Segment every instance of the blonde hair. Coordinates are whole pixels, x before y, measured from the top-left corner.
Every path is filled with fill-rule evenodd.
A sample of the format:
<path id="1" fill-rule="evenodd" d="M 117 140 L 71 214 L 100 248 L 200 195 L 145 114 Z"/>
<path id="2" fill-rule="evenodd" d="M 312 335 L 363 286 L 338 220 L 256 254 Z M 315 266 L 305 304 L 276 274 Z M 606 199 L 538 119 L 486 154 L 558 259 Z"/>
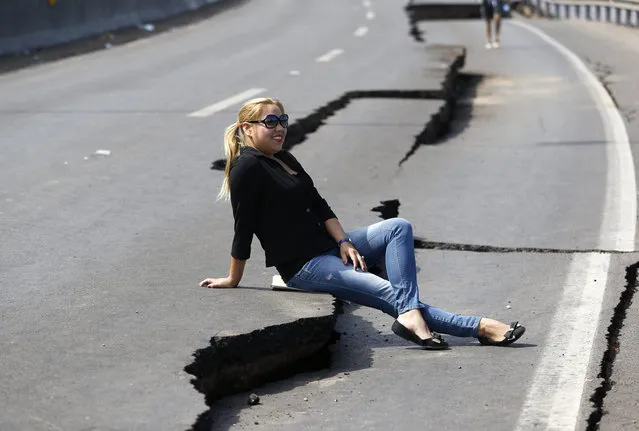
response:
<path id="1" fill-rule="evenodd" d="M 224 174 L 224 179 L 218 196 L 218 200 L 222 199 L 227 200 L 230 198 L 230 174 L 232 163 L 239 154 L 241 147 L 248 145 L 245 141 L 241 126 L 242 123 L 250 121 L 261 120 L 259 117 L 263 106 L 268 105 L 277 105 L 283 114 L 285 112 L 283 104 L 279 100 L 272 98 L 256 98 L 245 102 L 238 112 L 238 120 L 226 128 L 224 135 L 224 148 L 226 159 L 226 164 Z"/>

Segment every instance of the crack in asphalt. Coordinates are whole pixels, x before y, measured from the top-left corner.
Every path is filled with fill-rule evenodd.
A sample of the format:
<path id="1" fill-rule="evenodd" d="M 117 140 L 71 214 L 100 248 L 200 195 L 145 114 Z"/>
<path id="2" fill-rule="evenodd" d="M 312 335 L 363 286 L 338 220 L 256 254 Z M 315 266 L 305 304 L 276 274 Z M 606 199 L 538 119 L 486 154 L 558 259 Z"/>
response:
<path id="1" fill-rule="evenodd" d="M 594 73 L 603 86 L 604 88 L 611 98 L 615 106 L 623 116 L 627 123 L 631 123 L 635 120 L 637 112 L 636 108 L 625 108 L 620 105 L 617 100 L 614 93 L 611 88 L 611 84 L 615 84 L 609 80 L 614 75 L 614 71 L 612 67 L 599 61 L 594 61 L 586 57 L 586 62 L 590 65 Z"/>
<path id="2" fill-rule="evenodd" d="M 423 130 L 416 136 L 413 144 L 404 157 L 399 161 L 400 166 L 416 153 L 416 151 L 423 145 L 436 145 L 441 144 L 453 138 L 461 133 L 467 128 L 471 121 L 474 107 L 472 103 L 466 104 L 458 104 L 457 100 L 471 100 L 475 97 L 479 84 L 485 79 L 485 75 L 464 72 L 456 75 L 454 88 L 446 102 L 427 124 Z"/>
<path id="3" fill-rule="evenodd" d="M 399 209 L 400 203 L 398 199 L 391 199 L 393 200 L 380 201 L 380 205 L 375 207 L 371 209 L 371 211 L 380 212 L 379 217 L 385 220 L 392 218 L 395 218 L 399 216 Z"/>
<path id="4" fill-rule="evenodd" d="M 595 390 L 590 399 L 593 404 L 594 409 L 587 421 L 587 431 L 594 431 L 599 429 L 600 423 L 602 418 L 606 413 L 604 406 L 604 402 L 607 395 L 615 383 L 613 379 L 614 363 L 617 355 L 621 349 L 620 336 L 627 315 L 627 311 L 632 304 L 634 295 L 637 290 L 638 282 L 637 278 L 639 266 L 639 261 L 626 269 L 626 287 L 621 293 L 619 301 L 615 307 L 611 322 L 608 328 L 606 336 L 607 342 L 607 348 L 604 353 L 601 362 L 598 377 L 602 379 L 601 384 Z"/>
<path id="5" fill-rule="evenodd" d="M 414 249 L 456 251 L 486 253 L 496 253 L 500 254 L 515 253 L 559 254 L 582 254 L 589 253 L 612 254 L 626 254 L 637 253 L 634 251 L 626 251 L 599 249 L 595 248 L 591 249 L 570 249 L 539 247 L 509 247 L 478 244 L 445 242 L 433 241 L 417 237 L 414 237 Z M 399 206 L 401 205 L 399 199 L 390 199 L 388 200 L 380 201 L 380 205 L 373 208 L 370 210 L 380 213 L 379 217 L 385 220 L 392 218 L 399 217 Z"/>
<path id="6" fill-rule="evenodd" d="M 411 6 L 412 6 L 412 0 L 411 0 L 407 6 L 405 6 L 405 11 L 407 15 L 409 22 L 409 35 L 416 41 L 420 43 L 426 42 L 423 36 L 424 32 L 419 28 L 418 24 L 420 20 L 418 19 L 416 14 Z"/>
<path id="7" fill-rule="evenodd" d="M 424 128 L 416 137 L 412 147 L 399 163 L 400 165 L 410 157 L 420 145 L 433 143 L 445 133 L 447 125 L 452 118 L 451 107 L 453 99 L 447 85 L 443 85 L 441 90 L 424 90 L 420 89 L 408 90 L 391 90 L 385 89 L 348 91 L 336 99 L 330 101 L 305 117 L 299 119 L 288 128 L 287 135 L 282 149 L 288 151 L 305 141 L 309 135 L 317 131 L 321 126 L 325 125 L 327 119 L 333 116 L 350 104 L 354 100 L 372 98 L 376 99 L 417 100 L 443 100 L 443 106 L 426 121 Z M 212 162 L 211 169 L 224 171 L 227 159 L 219 159 Z M 461 65 L 457 64 L 450 68 L 455 71 Z M 460 57 L 455 63 L 463 62 L 464 55 Z M 445 78 L 447 82 L 456 78 L 454 76 Z"/>
<path id="8" fill-rule="evenodd" d="M 459 251 L 469 252 L 506 254 L 509 253 L 526 253 L 549 254 L 584 254 L 589 253 L 612 254 L 626 254 L 635 253 L 635 251 L 627 251 L 596 249 L 570 249 L 554 248 L 532 247 L 507 247 L 487 245 L 429 241 L 424 239 L 415 238 L 415 249 L 436 250 Z"/>

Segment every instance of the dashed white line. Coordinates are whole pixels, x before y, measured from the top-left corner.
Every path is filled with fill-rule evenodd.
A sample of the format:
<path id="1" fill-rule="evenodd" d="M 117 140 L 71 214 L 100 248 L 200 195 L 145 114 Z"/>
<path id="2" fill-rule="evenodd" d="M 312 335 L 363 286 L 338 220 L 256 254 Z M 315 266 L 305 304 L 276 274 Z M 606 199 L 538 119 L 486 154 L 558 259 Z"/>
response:
<path id="1" fill-rule="evenodd" d="M 344 51 L 341 49 L 334 49 L 321 56 L 316 59 L 317 62 L 328 62 L 332 60 L 343 53 Z"/>
<path id="2" fill-rule="evenodd" d="M 369 20 L 373 20 L 375 17 L 375 13 L 373 11 L 369 10 L 366 14 L 366 19 Z"/>
<path id="3" fill-rule="evenodd" d="M 611 254 L 586 254 L 574 256 L 560 302 L 556 310 L 544 348 L 516 428 L 518 430 L 527 430 L 534 426 L 540 429 L 574 430 L 576 426 L 584 385 L 602 305 L 611 258 Z M 552 46 L 566 58 L 592 96 L 602 120 L 605 132 L 607 163 L 606 196 L 599 236 L 598 247 L 612 250 L 633 251 L 636 227 L 636 182 L 632 154 L 624 122 L 612 99 L 603 86 L 578 56 L 539 29 L 519 21 L 513 21 L 514 24 L 535 34 Z"/>
<path id="4" fill-rule="evenodd" d="M 252 88 L 222 100 L 192 113 L 187 116 L 192 117 L 206 117 L 234 105 L 245 101 L 257 95 L 266 91 L 266 89 L 260 88 Z"/>
<path id="5" fill-rule="evenodd" d="M 371 1 L 369 0 L 363 0 L 362 3 L 365 8 L 370 8 L 371 6 Z"/>
<path id="6" fill-rule="evenodd" d="M 362 26 L 363 27 L 359 27 L 355 30 L 354 35 L 356 37 L 361 37 L 367 34 L 368 32 L 368 27 Z"/>

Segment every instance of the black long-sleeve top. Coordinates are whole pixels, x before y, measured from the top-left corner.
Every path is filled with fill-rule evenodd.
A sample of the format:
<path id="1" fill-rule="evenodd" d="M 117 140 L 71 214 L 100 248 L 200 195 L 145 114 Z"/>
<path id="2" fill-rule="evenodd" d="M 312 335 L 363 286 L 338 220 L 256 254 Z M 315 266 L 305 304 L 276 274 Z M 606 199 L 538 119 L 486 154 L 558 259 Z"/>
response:
<path id="1" fill-rule="evenodd" d="M 267 267 L 275 266 L 285 282 L 295 275 L 308 260 L 336 246 L 336 242 L 328 233 L 324 225 L 324 221 L 336 217 L 326 201 L 320 196 L 311 179 L 298 161 L 288 151 L 280 151 L 274 155 L 298 174 L 290 174 L 277 162 L 252 147 L 242 146 L 238 157 L 234 160 L 230 173 L 231 201 L 235 223 L 235 231 L 231 254 L 236 259 L 245 260 L 250 257 L 251 246 L 253 235 L 257 236 L 265 253 Z"/>

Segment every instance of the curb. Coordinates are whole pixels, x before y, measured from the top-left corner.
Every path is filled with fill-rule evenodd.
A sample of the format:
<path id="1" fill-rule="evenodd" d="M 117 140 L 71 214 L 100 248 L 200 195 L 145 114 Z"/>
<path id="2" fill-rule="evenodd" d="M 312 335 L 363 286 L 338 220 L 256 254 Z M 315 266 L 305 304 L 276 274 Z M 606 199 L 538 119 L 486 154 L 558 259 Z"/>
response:
<path id="1" fill-rule="evenodd" d="M 460 2 L 456 3 L 444 2 L 424 2 L 416 3 L 411 1 L 405 8 L 410 20 L 422 21 L 423 20 L 439 20 L 462 19 L 477 19 L 481 18 L 480 3 L 470 0 L 465 3 Z"/>

